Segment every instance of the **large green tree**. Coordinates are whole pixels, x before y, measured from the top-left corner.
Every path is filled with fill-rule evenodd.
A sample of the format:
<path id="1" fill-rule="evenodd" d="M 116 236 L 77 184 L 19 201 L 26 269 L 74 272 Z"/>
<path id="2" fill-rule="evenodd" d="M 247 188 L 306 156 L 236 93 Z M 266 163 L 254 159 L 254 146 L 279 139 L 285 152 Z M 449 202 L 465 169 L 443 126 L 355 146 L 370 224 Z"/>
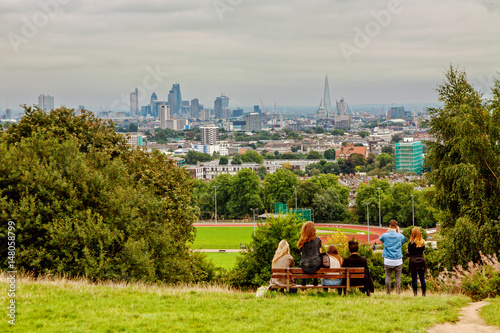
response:
<path id="1" fill-rule="evenodd" d="M 447 237 L 446 247 L 450 264 L 464 264 L 469 260 L 479 260 L 478 250 L 488 253 L 497 252 L 500 247 L 500 144 L 500 81 L 495 78 L 490 98 L 485 100 L 480 92 L 469 83 L 465 72 L 451 66 L 445 75 L 446 79 L 437 89 L 439 100 L 443 107 L 428 109 L 430 119 L 427 124 L 430 134 L 437 140 L 427 142 L 429 148 L 427 157 L 432 169 L 431 179 L 436 187 L 434 199 L 440 209 L 444 212 L 442 221 L 443 232 Z M 466 248 L 459 252 L 459 247 Z"/>
<path id="2" fill-rule="evenodd" d="M 166 156 L 158 152 L 149 153 L 128 147 L 123 136 L 114 132 L 114 125 L 94 117 L 91 113 L 83 112 L 81 116 L 75 116 L 74 110 L 60 108 L 47 113 L 35 107 L 25 107 L 25 115 L 20 122 L 0 133 L 0 217 L 1 227 L 0 236 L 5 245 L 7 221 L 15 222 L 17 268 L 39 274 L 52 273 L 70 276 L 85 276 L 93 280 L 114 279 L 178 282 L 195 279 L 197 269 L 188 251 L 188 243 L 194 240 L 194 213 L 189 175 Z"/>
<path id="3" fill-rule="evenodd" d="M 231 185 L 231 195 L 228 203 L 227 204 L 230 215 L 234 217 L 240 217 L 252 214 L 251 207 L 258 211 L 262 210 L 264 206 L 261 199 L 262 188 L 260 184 L 260 178 L 253 170 L 245 168 L 240 171 L 233 177 Z"/>
<path id="4" fill-rule="evenodd" d="M 290 170 L 281 168 L 272 174 L 267 174 L 264 180 L 264 200 L 265 206 L 268 211 L 274 211 L 274 202 L 279 202 L 286 203 L 292 196 L 294 199 L 295 191 L 294 186 L 298 186 L 298 180 L 296 175 Z"/>
<path id="5" fill-rule="evenodd" d="M 241 161 L 247 163 L 255 163 L 262 164 L 264 159 L 259 153 L 254 150 L 250 150 L 244 153 L 245 154 L 240 155 Z"/>

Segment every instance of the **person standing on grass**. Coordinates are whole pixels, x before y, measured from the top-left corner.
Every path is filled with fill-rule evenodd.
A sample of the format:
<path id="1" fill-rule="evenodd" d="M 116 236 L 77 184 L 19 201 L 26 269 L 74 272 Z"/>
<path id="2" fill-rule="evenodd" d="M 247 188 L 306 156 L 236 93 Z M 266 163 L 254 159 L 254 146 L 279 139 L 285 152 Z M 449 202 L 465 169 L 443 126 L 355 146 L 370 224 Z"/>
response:
<path id="1" fill-rule="evenodd" d="M 287 268 L 294 267 L 294 258 L 291 256 L 288 242 L 285 240 L 281 240 L 276 251 L 272 261 L 272 268 Z M 286 287 L 287 282 L 287 278 L 271 278 L 270 283 L 272 288 Z M 294 284 L 293 279 L 289 284 Z M 297 290 L 290 289 L 292 292 Z"/>
<path id="2" fill-rule="evenodd" d="M 392 272 L 394 272 L 395 278 L 395 285 L 396 293 L 400 295 L 401 283 L 401 276 L 403 261 L 403 257 L 401 247 L 406 242 L 406 238 L 400 233 L 398 224 L 396 220 L 391 220 L 389 224 L 389 228 L 387 232 L 380 236 L 380 240 L 384 245 L 383 253 L 385 272 L 386 277 L 385 280 L 386 293 L 389 295 L 391 291 Z"/>
<path id="3" fill-rule="evenodd" d="M 422 292 L 422 296 L 426 296 L 426 289 L 425 274 L 427 269 L 425 260 L 424 256 L 425 246 L 425 242 L 422 236 L 421 231 L 419 227 L 413 227 L 411 234 L 410 241 L 408 247 L 408 253 L 410 257 L 409 262 L 409 273 L 411 273 L 412 281 L 412 287 L 414 296 L 417 296 L 417 275 L 420 280 Z"/>
<path id="4" fill-rule="evenodd" d="M 301 234 L 297 246 L 301 252 L 301 256 L 300 263 L 301 267 L 305 273 L 310 274 L 314 273 L 322 267 L 322 259 L 320 255 L 320 251 L 322 248 L 322 243 L 320 238 L 316 236 L 316 231 L 314 223 L 309 221 L 304 223 L 301 230 Z M 317 279 L 314 279 L 312 284 L 317 285 Z M 305 279 L 303 279 L 302 283 L 305 284 Z"/>

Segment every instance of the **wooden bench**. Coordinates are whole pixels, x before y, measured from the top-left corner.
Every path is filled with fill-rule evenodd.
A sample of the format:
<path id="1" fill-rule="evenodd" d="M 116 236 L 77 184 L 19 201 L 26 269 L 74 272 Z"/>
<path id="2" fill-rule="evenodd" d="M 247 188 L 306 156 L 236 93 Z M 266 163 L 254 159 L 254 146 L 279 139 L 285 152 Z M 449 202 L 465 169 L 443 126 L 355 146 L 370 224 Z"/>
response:
<path id="1" fill-rule="evenodd" d="M 312 289 L 329 288 L 345 288 L 347 294 L 351 288 L 363 288 L 365 285 L 351 285 L 351 279 L 364 279 L 364 267 L 327 268 L 322 268 L 312 274 L 307 274 L 300 268 L 272 268 L 272 278 L 286 279 L 287 283 L 286 286 L 273 286 L 270 288 L 277 289 L 285 288 L 288 293 L 292 289 L 307 289 L 314 288 Z M 339 286 L 307 285 L 301 285 L 295 284 L 301 280 L 307 278 L 315 278 L 319 279 L 324 278 L 333 279 L 344 278 L 344 284 Z M 295 283 L 289 282 L 294 279 Z"/>

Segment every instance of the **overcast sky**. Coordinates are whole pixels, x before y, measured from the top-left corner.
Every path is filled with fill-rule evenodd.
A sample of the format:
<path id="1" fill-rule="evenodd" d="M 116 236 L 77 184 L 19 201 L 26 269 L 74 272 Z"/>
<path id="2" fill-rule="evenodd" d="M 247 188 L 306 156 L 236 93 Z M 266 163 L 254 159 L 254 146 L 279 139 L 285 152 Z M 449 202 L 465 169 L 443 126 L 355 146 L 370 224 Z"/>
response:
<path id="1" fill-rule="evenodd" d="M 198 98 L 206 107 L 213 108 L 214 98 L 222 93 L 228 96 L 232 107 L 259 104 L 261 99 L 267 105 L 289 106 L 318 105 L 323 95 L 324 76 L 328 75 L 332 101 L 344 97 L 352 104 L 387 103 L 419 103 L 436 101 L 435 87 L 443 80 L 443 72 L 452 64 L 465 69 L 470 79 L 480 90 L 485 90 L 500 69 L 500 5 L 498 0 L 307 0 L 100 0 L 1 0 L 0 5 L 0 111 L 8 105 L 17 110 L 19 105 L 37 103 L 38 94 L 55 95 L 55 104 L 76 107 L 80 104 L 97 111 L 101 108 L 128 108 L 129 92 L 136 86 L 144 93 L 140 105 L 146 105 L 153 90 L 161 100 L 166 98 L 172 83 L 180 83 L 183 100 Z"/>

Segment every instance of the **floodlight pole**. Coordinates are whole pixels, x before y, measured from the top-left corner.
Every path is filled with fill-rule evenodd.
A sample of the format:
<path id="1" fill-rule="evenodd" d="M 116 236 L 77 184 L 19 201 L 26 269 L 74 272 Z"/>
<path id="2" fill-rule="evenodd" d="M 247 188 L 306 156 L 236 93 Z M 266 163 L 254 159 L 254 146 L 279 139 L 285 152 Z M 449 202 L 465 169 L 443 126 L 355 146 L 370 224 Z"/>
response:
<path id="1" fill-rule="evenodd" d="M 254 230 L 254 234 L 255 232 L 255 208 L 250 208 L 253 212 L 253 218 Z"/>
<path id="2" fill-rule="evenodd" d="M 381 211 L 380 196 L 380 189 L 382 188 L 378 187 L 377 188 L 379 196 L 379 227 L 383 227 L 381 225 Z"/>
<path id="3" fill-rule="evenodd" d="M 367 208 L 367 220 L 368 230 L 367 228 L 368 232 L 368 243 L 370 243 L 369 228 L 369 205 L 372 203 L 370 202 L 363 202 L 366 204 Z"/>
<path id="4" fill-rule="evenodd" d="M 297 186 L 293 186 L 295 190 L 295 208 L 297 211 Z"/>
<path id="5" fill-rule="evenodd" d="M 415 226 L 414 217 L 414 196 L 413 194 L 411 195 L 412 201 L 412 220 L 413 226 Z"/>
<path id="6" fill-rule="evenodd" d="M 217 190 L 218 186 L 212 186 L 215 190 L 215 222 L 217 225 Z"/>

